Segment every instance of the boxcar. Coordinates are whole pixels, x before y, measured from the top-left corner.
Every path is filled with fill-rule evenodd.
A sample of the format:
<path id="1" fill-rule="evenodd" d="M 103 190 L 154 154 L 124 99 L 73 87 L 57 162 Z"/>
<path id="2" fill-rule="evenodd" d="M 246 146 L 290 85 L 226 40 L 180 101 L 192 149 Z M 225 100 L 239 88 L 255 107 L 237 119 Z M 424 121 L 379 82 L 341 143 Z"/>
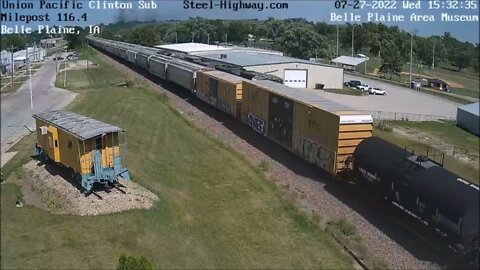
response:
<path id="1" fill-rule="evenodd" d="M 61 111 L 50 111 L 32 115 L 36 119 L 37 141 L 35 148 L 35 154 L 48 160 L 51 160 L 73 170 L 72 179 L 79 181 L 81 185 L 87 192 L 91 190 L 94 183 L 111 183 L 116 184 L 118 175 L 123 178 L 129 180 L 129 174 L 127 169 L 123 167 L 120 156 L 119 133 L 123 130 L 118 127 L 101 122 L 97 120 L 82 116 L 72 112 L 59 110 Z"/>
<path id="2" fill-rule="evenodd" d="M 240 118 L 242 94 L 242 83 L 245 79 L 241 77 L 220 71 L 216 70 L 212 70 L 210 71 L 201 71 L 197 72 L 196 89 L 196 94 L 199 98 L 221 110 L 234 117 Z"/>
<path id="3" fill-rule="evenodd" d="M 350 110 L 349 108 L 315 94 L 314 90 L 294 89 L 281 84 L 270 81 L 243 81 L 242 95 L 241 121 L 260 133 L 298 155 L 309 162 L 314 164 L 333 175 L 340 171 L 352 169 L 352 155 L 357 145 L 364 139 L 372 136 L 373 120 L 371 116 Z"/>

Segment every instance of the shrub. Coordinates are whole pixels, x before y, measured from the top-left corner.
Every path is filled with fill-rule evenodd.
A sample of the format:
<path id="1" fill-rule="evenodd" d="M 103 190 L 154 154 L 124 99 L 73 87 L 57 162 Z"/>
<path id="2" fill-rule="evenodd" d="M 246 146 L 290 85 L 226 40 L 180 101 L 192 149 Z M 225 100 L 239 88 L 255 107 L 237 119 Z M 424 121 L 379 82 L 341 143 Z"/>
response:
<path id="1" fill-rule="evenodd" d="M 389 125 L 386 123 L 382 121 L 381 121 L 379 122 L 378 122 L 374 124 L 375 128 L 377 128 L 379 130 L 387 132 L 392 132 L 393 130 L 393 128 Z"/>
<path id="2" fill-rule="evenodd" d="M 117 270 L 153 270 L 154 268 L 150 261 L 146 258 L 142 256 L 139 257 L 129 256 L 122 253 L 119 258 L 118 267 L 117 265 Z"/>
<path id="3" fill-rule="evenodd" d="M 336 231 L 340 233 L 345 236 L 352 236 L 356 234 L 356 230 L 355 226 L 348 222 L 348 221 L 344 219 L 340 219 L 340 220 L 329 222 L 328 225 L 333 231 Z"/>

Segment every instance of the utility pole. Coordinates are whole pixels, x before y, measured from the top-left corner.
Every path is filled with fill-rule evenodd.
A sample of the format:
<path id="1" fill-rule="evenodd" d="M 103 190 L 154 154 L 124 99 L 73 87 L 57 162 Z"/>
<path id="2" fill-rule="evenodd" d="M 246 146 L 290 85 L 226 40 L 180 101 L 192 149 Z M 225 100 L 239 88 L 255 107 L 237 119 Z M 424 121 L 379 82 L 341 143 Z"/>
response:
<path id="1" fill-rule="evenodd" d="M 194 33 L 192 31 L 192 41 L 191 41 L 193 44 L 194 40 Z"/>
<path id="2" fill-rule="evenodd" d="M 175 32 L 175 43 L 178 43 L 178 39 L 176 38 L 178 38 L 178 34 L 179 33 Z"/>
<path id="3" fill-rule="evenodd" d="M 410 88 L 412 87 L 412 83 L 411 85 L 412 79 L 412 73 L 413 57 L 413 33 L 412 31 L 411 35 L 410 58 L 410 67 L 409 78 L 409 82 Z"/>
<path id="4" fill-rule="evenodd" d="M 339 57 L 339 26 L 337 22 L 337 26 L 336 28 L 337 32 L 336 41 L 336 57 Z"/>
<path id="5" fill-rule="evenodd" d="M 66 56 L 64 60 L 63 59 L 64 65 L 64 86 L 62 87 L 66 88 L 66 81 L 67 75 Z"/>
<path id="6" fill-rule="evenodd" d="M 354 25 L 352 25 L 352 55 L 351 55 L 353 58 L 354 54 Z"/>
<path id="7" fill-rule="evenodd" d="M 435 65 L 435 44 L 436 46 L 435 41 L 433 45 L 433 49 L 432 64 L 432 71 L 434 69 Z"/>
<path id="8" fill-rule="evenodd" d="M 32 116 L 34 112 L 33 101 L 33 94 L 32 85 L 31 68 L 31 63 L 30 58 L 27 53 L 28 61 L 29 77 L 29 81 L 30 99 L 31 106 Z M 27 52 L 28 52 L 28 44 L 27 46 Z M 35 58 L 35 53 L 34 56 Z"/>
<path id="9" fill-rule="evenodd" d="M 209 44 L 209 41 L 210 37 L 209 39 L 210 35 L 211 34 L 207 33 L 207 44 Z"/>
<path id="10" fill-rule="evenodd" d="M 225 47 L 227 47 L 228 39 L 228 34 L 225 34 Z"/>
<path id="11" fill-rule="evenodd" d="M 12 44 L 11 49 L 11 84 L 10 86 L 11 88 L 12 93 L 14 89 L 14 59 L 13 55 L 15 54 L 13 52 L 14 48 Z"/>

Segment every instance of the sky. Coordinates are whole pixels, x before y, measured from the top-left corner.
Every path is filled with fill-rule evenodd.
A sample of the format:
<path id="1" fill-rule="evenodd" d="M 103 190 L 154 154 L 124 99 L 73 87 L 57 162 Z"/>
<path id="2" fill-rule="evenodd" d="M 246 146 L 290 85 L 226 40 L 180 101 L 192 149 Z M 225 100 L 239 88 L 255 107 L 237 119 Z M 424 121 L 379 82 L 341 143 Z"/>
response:
<path id="1" fill-rule="evenodd" d="M 79 10 L 48 10 L 39 8 L 39 0 L 19 0 L 23 2 L 34 2 L 34 9 L 10 9 L 2 8 L 2 13 L 17 13 L 21 15 L 40 15 L 49 12 L 52 22 L 32 22 L 27 25 L 35 28 L 38 24 L 51 25 L 62 25 L 67 24 L 56 21 L 59 12 L 72 12 L 79 18 L 82 14 L 87 13 L 88 22 L 74 22 L 74 24 L 82 26 L 116 22 L 121 16 L 127 20 L 155 20 L 159 21 L 166 20 L 181 20 L 199 16 L 214 19 L 265 19 L 272 16 L 277 19 L 296 18 L 304 18 L 310 21 L 317 21 L 335 24 L 338 22 L 331 22 L 331 13 L 341 14 L 350 13 L 361 15 L 362 22 L 367 22 L 367 13 L 377 13 L 381 15 L 393 14 L 397 15 L 402 14 L 407 18 L 404 22 L 382 22 L 387 25 L 396 25 L 400 28 L 407 31 L 416 31 L 420 36 L 441 35 L 445 32 L 449 32 L 460 41 L 479 42 L 479 22 L 441 22 L 439 18 L 442 11 L 454 15 L 478 15 L 480 5 L 479 0 L 439 1 L 440 5 L 443 1 L 444 6 L 437 10 L 428 10 L 429 0 L 421 0 L 421 9 L 415 10 L 409 10 L 402 8 L 403 0 L 396 0 L 396 9 L 387 10 L 383 9 L 375 9 L 367 6 L 375 1 L 367 0 L 363 9 L 354 9 L 350 6 L 343 9 L 335 9 L 335 0 L 280 0 L 248 1 L 257 3 L 262 2 L 266 5 L 272 2 L 288 3 L 288 9 L 280 10 L 266 9 L 262 11 L 252 10 L 240 10 L 236 11 L 217 8 L 211 9 L 185 9 L 185 3 L 181 0 L 155 0 L 157 9 L 145 10 L 140 10 L 138 0 L 117 2 L 131 2 L 134 8 L 130 10 L 123 11 L 119 10 L 89 9 L 89 2 L 115 2 L 111 0 L 94 1 L 82 0 L 74 0 L 83 3 L 83 8 Z M 412 22 L 408 19 L 412 13 L 418 14 L 435 15 L 438 20 L 434 22 Z M 20 22 L 1 22 L 7 26 L 22 25 L 27 24 Z M 459 2 L 456 10 L 448 9 L 448 3 Z M 467 2 L 473 2 L 478 6 L 474 9 L 466 9 Z M 193 3 L 208 3 L 208 0 L 194 0 Z M 16 0 L 0 0 L 0 1 L 16 3 Z M 63 0 L 45 0 L 58 3 Z M 230 0 L 232 4 L 240 0 Z M 345 0 L 353 4 L 355 0 Z M 415 3 L 420 1 L 409 1 Z"/>

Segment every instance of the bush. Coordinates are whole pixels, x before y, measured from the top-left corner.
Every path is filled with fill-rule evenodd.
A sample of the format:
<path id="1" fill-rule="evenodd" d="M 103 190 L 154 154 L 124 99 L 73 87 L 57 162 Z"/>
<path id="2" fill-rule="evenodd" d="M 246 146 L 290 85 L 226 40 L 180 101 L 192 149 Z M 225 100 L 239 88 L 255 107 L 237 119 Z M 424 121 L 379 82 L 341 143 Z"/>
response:
<path id="1" fill-rule="evenodd" d="M 378 129 L 379 130 L 387 132 L 392 132 L 393 130 L 393 128 L 389 125 L 386 123 L 382 121 L 380 122 L 378 122 L 374 124 L 374 127 Z"/>
<path id="2" fill-rule="evenodd" d="M 142 256 L 139 257 L 129 256 L 122 253 L 119 258 L 118 267 L 117 265 L 117 270 L 154 270 L 153 266 L 150 261 L 146 258 Z"/>
<path id="3" fill-rule="evenodd" d="M 355 226 L 350 223 L 346 220 L 344 219 L 340 219 L 340 220 L 329 222 L 328 225 L 329 226 L 335 231 L 338 232 L 347 237 L 352 236 L 356 234 L 356 230 Z"/>

